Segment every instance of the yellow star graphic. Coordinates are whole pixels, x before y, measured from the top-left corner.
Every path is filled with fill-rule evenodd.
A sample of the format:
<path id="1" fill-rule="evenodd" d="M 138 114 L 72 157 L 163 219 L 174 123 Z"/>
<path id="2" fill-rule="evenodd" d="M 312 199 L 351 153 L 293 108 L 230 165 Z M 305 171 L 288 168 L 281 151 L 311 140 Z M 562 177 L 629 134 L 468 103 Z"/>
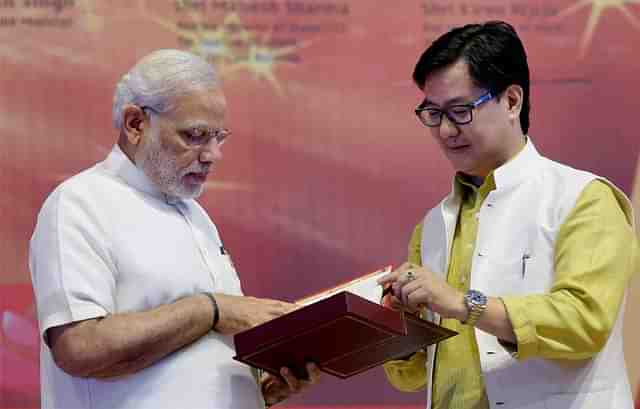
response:
<path id="1" fill-rule="evenodd" d="M 289 63 L 284 57 L 293 53 L 298 49 L 307 45 L 309 43 L 302 43 L 304 44 L 279 48 L 271 48 L 263 45 L 253 44 L 249 46 L 246 59 L 237 62 L 224 70 L 224 74 L 227 75 L 239 70 L 246 70 L 254 75 L 256 79 L 264 78 L 272 85 L 279 95 L 283 95 L 283 90 L 281 85 L 275 75 L 275 70 L 277 65 L 285 63 Z"/>
<path id="2" fill-rule="evenodd" d="M 228 64 L 237 59 L 236 52 L 237 44 L 241 44 L 250 42 L 252 38 L 252 34 L 243 27 L 237 14 L 233 13 L 226 16 L 222 24 L 217 25 L 215 29 L 208 28 L 201 20 L 201 15 L 191 10 L 188 14 L 191 20 L 189 24 L 179 23 L 151 15 L 151 13 L 145 12 L 146 16 L 169 31 L 175 33 L 183 45 L 187 46 L 190 51 L 205 58 L 219 67 Z"/>
<path id="3" fill-rule="evenodd" d="M 640 20 L 629 9 L 626 5 L 635 3 L 640 5 L 640 0 L 580 0 L 558 14 L 557 17 L 562 18 L 569 15 L 574 14 L 581 9 L 591 5 L 591 12 L 584 32 L 582 38 L 580 46 L 580 58 L 584 57 L 591 43 L 593 36 L 603 14 L 608 9 L 616 9 L 621 12 L 634 28 L 640 29 Z"/>
<path id="4" fill-rule="evenodd" d="M 235 73 L 242 70 L 252 73 L 256 79 L 266 79 L 273 87 L 279 95 L 283 95 L 283 89 L 274 72 L 278 64 L 289 63 L 287 56 L 291 55 L 298 49 L 307 45 L 307 43 L 303 43 L 280 48 L 272 48 L 268 46 L 269 38 L 263 38 L 259 42 L 257 34 L 246 29 L 237 13 L 231 13 L 226 16 L 221 24 L 215 25 L 215 29 L 209 28 L 209 24 L 201 22 L 203 16 L 193 11 L 189 11 L 190 24 L 180 23 L 157 17 L 144 10 L 144 14 L 149 18 L 166 29 L 177 34 L 179 39 L 190 51 L 201 56 L 214 63 L 223 77 L 230 77 Z"/>

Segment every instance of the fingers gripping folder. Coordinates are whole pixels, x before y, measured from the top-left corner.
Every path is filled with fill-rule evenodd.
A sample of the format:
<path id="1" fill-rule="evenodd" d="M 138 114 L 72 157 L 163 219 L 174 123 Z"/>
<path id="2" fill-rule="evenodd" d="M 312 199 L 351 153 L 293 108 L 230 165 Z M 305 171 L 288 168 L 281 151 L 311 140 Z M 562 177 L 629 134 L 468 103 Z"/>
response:
<path id="1" fill-rule="evenodd" d="M 281 367 L 289 367 L 297 377 L 305 377 L 305 362 L 315 362 L 322 371 L 343 379 L 350 377 L 391 360 L 408 355 L 452 336 L 457 333 L 415 316 L 381 306 L 382 289 L 376 282 L 377 278 L 389 272 L 389 268 L 360 277 L 339 286 L 299 301 L 304 307 L 238 334 L 234 336 L 236 352 L 234 359 L 277 375 Z"/>

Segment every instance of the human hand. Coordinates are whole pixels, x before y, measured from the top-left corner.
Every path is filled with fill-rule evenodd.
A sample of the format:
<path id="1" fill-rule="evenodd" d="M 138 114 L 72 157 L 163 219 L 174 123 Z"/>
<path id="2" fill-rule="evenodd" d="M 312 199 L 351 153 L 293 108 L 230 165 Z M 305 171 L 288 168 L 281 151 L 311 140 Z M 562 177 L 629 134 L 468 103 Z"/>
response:
<path id="1" fill-rule="evenodd" d="M 298 305 L 277 300 L 251 297 L 247 296 L 237 296 L 219 293 L 214 294 L 219 309 L 220 319 L 214 330 L 223 334 L 231 335 L 240 332 L 258 325 L 300 308 Z"/>
<path id="2" fill-rule="evenodd" d="M 268 406 L 281 402 L 294 394 L 299 393 L 310 386 L 316 384 L 320 378 L 320 370 L 314 363 L 307 363 L 306 368 L 308 379 L 300 379 L 296 377 L 290 369 L 285 367 L 281 368 L 280 372 L 281 378 L 266 372 L 261 381 L 261 391 Z"/>
<path id="3" fill-rule="evenodd" d="M 451 286 L 444 280 L 426 268 L 410 263 L 405 263 L 397 269 L 379 279 L 378 284 L 392 286 L 392 294 L 387 296 L 386 304 L 395 309 L 405 308 L 411 312 L 415 312 L 426 307 L 446 318 L 466 319 L 467 311 L 464 301 L 464 294 Z"/>
<path id="4" fill-rule="evenodd" d="M 418 309 L 413 309 L 409 308 L 403 304 L 401 300 L 395 295 L 392 283 L 390 281 L 384 285 L 382 296 L 381 305 L 396 311 L 401 311 L 408 312 L 412 314 L 420 313 Z"/>

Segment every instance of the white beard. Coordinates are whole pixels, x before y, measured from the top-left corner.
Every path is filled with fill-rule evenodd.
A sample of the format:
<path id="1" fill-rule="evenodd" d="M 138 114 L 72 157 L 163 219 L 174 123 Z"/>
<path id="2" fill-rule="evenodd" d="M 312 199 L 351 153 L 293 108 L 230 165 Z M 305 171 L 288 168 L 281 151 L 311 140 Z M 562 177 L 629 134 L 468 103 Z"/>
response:
<path id="1" fill-rule="evenodd" d="M 165 150 L 162 147 L 156 132 L 152 128 L 148 143 L 141 145 L 135 155 L 135 162 L 137 167 L 144 172 L 147 177 L 153 182 L 160 191 L 170 196 L 186 199 L 193 199 L 199 197 L 202 193 L 204 189 L 204 183 L 194 188 L 187 186 L 181 182 L 183 176 L 191 172 L 201 172 L 203 167 L 197 160 L 181 171 L 177 169 L 176 158 Z"/>

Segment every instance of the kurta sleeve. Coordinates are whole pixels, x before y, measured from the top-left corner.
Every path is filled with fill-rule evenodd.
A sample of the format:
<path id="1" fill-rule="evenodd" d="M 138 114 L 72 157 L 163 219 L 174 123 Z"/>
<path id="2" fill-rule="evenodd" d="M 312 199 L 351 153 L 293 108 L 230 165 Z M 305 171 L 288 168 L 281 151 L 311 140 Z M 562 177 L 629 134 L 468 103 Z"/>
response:
<path id="1" fill-rule="evenodd" d="M 55 190 L 46 201 L 39 215 L 36 227 L 30 243 L 29 262 L 36 302 L 41 334 L 45 335 L 48 328 L 74 322 L 104 316 L 115 311 L 115 288 L 116 282 L 115 267 L 110 254 L 105 223 L 101 222 L 82 193 L 65 187 Z"/>
<path id="2" fill-rule="evenodd" d="M 517 358 L 522 360 L 533 357 L 552 359 L 585 359 L 591 357 L 603 348 L 614 325 L 630 278 L 638 269 L 638 244 L 629 216 L 623 210 L 612 188 L 604 182 L 596 180 L 590 183 L 581 194 L 574 208 L 559 229 L 555 247 L 555 279 L 549 293 L 524 296 L 508 296 L 502 298 L 513 326 L 517 340 Z"/>
<path id="3" fill-rule="evenodd" d="M 389 381 L 396 389 L 406 392 L 413 392 L 421 390 L 425 387 L 427 378 L 426 369 L 426 353 L 422 350 L 405 359 L 389 361 L 383 365 L 386 376 Z M 408 248 L 408 261 L 415 264 L 421 265 L 421 248 L 422 222 L 415 227 L 410 240 Z"/>

